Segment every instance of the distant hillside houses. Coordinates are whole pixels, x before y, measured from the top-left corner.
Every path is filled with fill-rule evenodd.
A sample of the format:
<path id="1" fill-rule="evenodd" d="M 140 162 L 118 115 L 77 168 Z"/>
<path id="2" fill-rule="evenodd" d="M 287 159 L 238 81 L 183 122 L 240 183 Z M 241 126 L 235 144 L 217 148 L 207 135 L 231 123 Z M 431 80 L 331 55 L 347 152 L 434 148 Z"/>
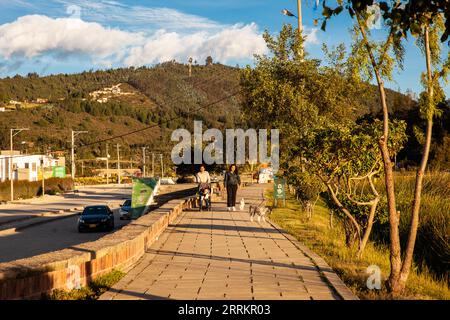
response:
<path id="1" fill-rule="evenodd" d="M 131 92 L 126 92 L 121 89 L 122 82 L 118 84 L 111 86 L 113 87 L 108 87 L 89 93 L 89 96 L 94 100 L 95 100 L 100 103 L 104 103 L 108 102 L 108 99 L 113 97 L 129 95 L 133 95 L 133 93 Z"/>

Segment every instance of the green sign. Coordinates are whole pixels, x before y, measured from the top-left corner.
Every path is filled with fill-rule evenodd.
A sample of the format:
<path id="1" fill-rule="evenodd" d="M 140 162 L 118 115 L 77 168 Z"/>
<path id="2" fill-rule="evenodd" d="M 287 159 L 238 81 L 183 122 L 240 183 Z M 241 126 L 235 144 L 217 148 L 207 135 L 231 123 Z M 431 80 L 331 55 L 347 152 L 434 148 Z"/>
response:
<path id="1" fill-rule="evenodd" d="M 285 206 L 286 194 L 285 190 L 286 188 L 286 182 L 284 178 L 274 176 L 274 203 L 276 207 L 278 205 L 278 201 L 281 200 L 283 201 L 283 205 Z"/>
<path id="2" fill-rule="evenodd" d="M 148 209 L 153 200 L 158 184 L 156 179 L 151 178 L 133 178 L 132 198 L 131 211 L 131 218 L 136 219 L 143 215 Z"/>
<path id="3" fill-rule="evenodd" d="M 66 176 L 66 171 L 64 166 L 54 166 L 56 167 L 52 167 L 52 177 L 59 178 L 65 178 Z"/>

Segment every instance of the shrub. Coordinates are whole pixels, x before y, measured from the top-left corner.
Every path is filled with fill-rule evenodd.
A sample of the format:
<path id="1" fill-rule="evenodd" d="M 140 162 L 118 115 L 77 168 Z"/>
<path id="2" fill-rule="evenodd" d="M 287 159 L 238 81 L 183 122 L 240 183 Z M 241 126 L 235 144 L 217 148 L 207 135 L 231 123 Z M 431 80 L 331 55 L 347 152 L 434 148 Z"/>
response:
<path id="1" fill-rule="evenodd" d="M 25 199 L 34 197 L 42 195 L 42 181 L 33 181 L 33 182 L 22 180 L 20 181 L 14 181 L 14 199 Z M 68 191 L 73 189 L 73 180 L 70 178 L 51 178 L 45 180 L 45 193 L 52 195 Z M 10 181 L 0 182 L 0 201 L 10 201 Z"/>

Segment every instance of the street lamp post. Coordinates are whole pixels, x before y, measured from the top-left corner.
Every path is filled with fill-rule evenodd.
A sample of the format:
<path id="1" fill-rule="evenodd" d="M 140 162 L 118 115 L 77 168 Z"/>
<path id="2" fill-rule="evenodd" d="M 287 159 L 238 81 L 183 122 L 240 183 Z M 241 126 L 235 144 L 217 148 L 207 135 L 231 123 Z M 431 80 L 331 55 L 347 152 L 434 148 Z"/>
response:
<path id="1" fill-rule="evenodd" d="M 10 149 L 9 168 L 10 190 L 10 198 L 12 202 L 14 199 L 14 194 L 13 171 L 13 164 L 12 166 L 13 158 L 13 137 L 25 130 L 29 130 L 29 128 L 12 128 L 14 129 L 10 129 Z"/>
<path id="2" fill-rule="evenodd" d="M 110 156 L 108 150 L 108 143 L 106 143 L 106 183 L 108 186 L 109 182 L 109 158 Z"/>
<path id="3" fill-rule="evenodd" d="M 155 155 L 152 151 L 152 177 L 156 176 L 155 175 L 154 169 L 155 161 Z"/>
<path id="4" fill-rule="evenodd" d="M 299 50 L 299 52 L 300 60 L 303 61 L 304 55 L 303 43 L 302 42 L 303 41 L 302 36 L 303 31 L 302 16 L 302 7 L 301 0 L 297 0 L 297 16 L 291 12 L 289 10 L 285 9 L 282 10 L 282 14 L 291 17 L 296 17 L 298 20 L 298 27 L 299 39 L 301 42 Z"/>
<path id="5" fill-rule="evenodd" d="M 121 184 L 121 180 L 120 163 L 120 145 L 118 144 L 116 145 L 117 149 L 117 167 L 118 181 L 119 186 Z"/>
<path id="6" fill-rule="evenodd" d="M 145 153 L 146 147 L 142 147 L 143 157 L 143 177 L 146 177 L 146 155 Z"/>
<path id="7" fill-rule="evenodd" d="M 75 179 L 75 173 L 76 169 L 75 160 L 75 155 L 74 151 L 75 147 L 75 137 L 80 134 L 89 132 L 87 131 L 76 131 L 72 130 L 71 133 L 71 170 L 72 178 Z"/>
<path id="8" fill-rule="evenodd" d="M 160 154 L 161 168 L 161 179 L 163 178 L 164 174 L 163 158 L 163 154 Z"/>

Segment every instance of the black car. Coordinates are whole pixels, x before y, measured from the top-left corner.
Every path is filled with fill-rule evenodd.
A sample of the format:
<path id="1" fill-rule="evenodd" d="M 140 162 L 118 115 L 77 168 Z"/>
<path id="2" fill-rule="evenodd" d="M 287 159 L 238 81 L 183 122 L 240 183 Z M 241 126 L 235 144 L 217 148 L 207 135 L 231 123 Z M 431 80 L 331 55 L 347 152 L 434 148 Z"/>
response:
<path id="1" fill-rule="evenodd" d="M 112 210 L 108 206 L 104 205 L 98 205 L 94 206 L 89 206 L 85 207 L 83 212 L 80 215 L 78 221 L 78 231 L 81 232 L 89 230 L 101 230 L 110 231 L 114 229 L 114 216 Z"/>

